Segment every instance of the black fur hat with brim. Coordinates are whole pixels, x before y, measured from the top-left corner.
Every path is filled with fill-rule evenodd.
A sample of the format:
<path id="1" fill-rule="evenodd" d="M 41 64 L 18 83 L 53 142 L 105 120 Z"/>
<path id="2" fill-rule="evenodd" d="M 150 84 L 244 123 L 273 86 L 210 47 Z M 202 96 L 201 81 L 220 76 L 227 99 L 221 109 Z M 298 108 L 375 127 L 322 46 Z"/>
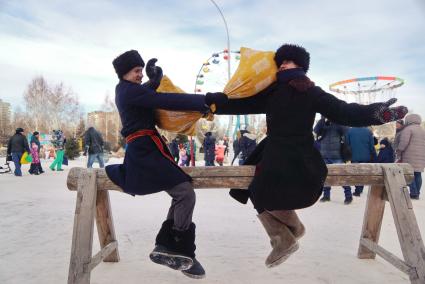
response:
<path id="1" fill-rule="evenodd" d="M 120 79 L 131 70 L 135 67 L 142 66 L 143 68 L 145 64 L 142 58 L 139 53 L 135 50 L 129 50 L 115 58 L 112 63 L 117 74 Z"/>
<path id="2" fill-rule="evenodd" d="M 283 61 L 292 61 L 297 65 L 300 67 L 307 73 L 307 72 L 309 68 L 310 59 L 310 55 L 306 50 L 306 49 L 300 46 L 291 44 L 284 44 L 276 51 L 274 59 L 278 68 L 279 68 Z"/>

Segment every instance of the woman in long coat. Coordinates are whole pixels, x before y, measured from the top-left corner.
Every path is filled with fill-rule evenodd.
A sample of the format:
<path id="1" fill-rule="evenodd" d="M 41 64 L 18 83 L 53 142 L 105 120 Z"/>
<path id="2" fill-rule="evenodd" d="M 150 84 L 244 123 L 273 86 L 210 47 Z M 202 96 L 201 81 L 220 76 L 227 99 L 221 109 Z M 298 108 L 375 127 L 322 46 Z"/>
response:
<path id="1" fill-rule="evenodd" d="M 313 145 L 314 141 L 312 133 L 312 128 L 316 113 L 320 113 L 336 123 L 348 126 L 357 126 L 378 125 L 404 117 L 408 110 L 404 107 L 388 108 L 395 102 L 395 98 L 385 103 L 376 103 L 369 105 L 349 104 L 325 92 L 308 79 L 305 74 L 309 67 L 309 54 L 304 48 L 294 45 L 284 45 L 276 51 L 275 61 L 278 68 L 277 77 L 277 82 L 255 96 L 243 99 L 230 100 L 221 104 L 216 104 L 217 109 L 216 114 L 266 114 L 268 136 L 259 146 L 261 150 L 254 152 L 255 157 L 250 159 L 256 161 L 256 173 L 248 189 L 251 194 L 251 199 L 262 223 L 270 237 L 273 250 L 265 262 L 268 267 L 278 265 L 288 258 L 290 254 L 298 249 L 297 239 L 301 237 L 305 231 L 294 210 L 311 206 L 317 201 L 321 194 L 323 185 L 327 175 L 327 168 L 319 152 Z"/>

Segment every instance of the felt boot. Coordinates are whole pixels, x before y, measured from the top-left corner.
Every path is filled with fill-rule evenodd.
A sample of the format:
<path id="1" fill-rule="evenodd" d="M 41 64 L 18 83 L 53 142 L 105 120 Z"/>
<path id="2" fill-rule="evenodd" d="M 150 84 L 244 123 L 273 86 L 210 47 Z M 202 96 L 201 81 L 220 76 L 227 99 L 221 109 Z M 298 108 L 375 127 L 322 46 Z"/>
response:
<path id="1" fill-rule="evenodd" d="M 290 230 L 296 239 L 297 240 L 298 240 L 303 236 L 305 235 L 305 228 L 303 224 L 302 224 L 295 211 L 296 210 L 274 210 L 272 211 L 266 211 L 269 213 L 279 221 L 283 224 L 285 224 Z"/>
<path id="2" fill-rule="evenodd" d="M 195 256 L 194 252 L 196 248 L 194 243 L 195 237 L 195 225 L 192 223 L 187 231 L 178 231 L 173 229 L 173 220 L 165 220 L 156 238 L 156 245 L 154 249 L 150 254 L 150 259 L 154 262 L 176 270 L 186 270 L 192 267 L 193 263 L 193 259 Z"/>
<path id="3" fill-rule="evenodd" d="M 258 215 L 258 217 L 265 229 L 270 238 L 270 242 L 272 247 L 272 250 L 265 262 L 266 266 L 270 268 L 278 265 L 282 263 L 288 259 L 291 254 L 298 250 L 299 246 L 294 236 L 288 227 L 280 222 L 267 211 L 265 211 Z"/>

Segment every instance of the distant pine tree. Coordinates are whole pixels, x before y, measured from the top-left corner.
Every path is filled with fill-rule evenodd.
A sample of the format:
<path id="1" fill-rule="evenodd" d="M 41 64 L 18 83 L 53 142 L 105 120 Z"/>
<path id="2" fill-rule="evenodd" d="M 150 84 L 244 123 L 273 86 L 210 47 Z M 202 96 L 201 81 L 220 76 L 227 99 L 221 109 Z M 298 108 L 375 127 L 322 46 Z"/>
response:
<path id="1" fill-rule="evenodd" d="M 65 154 L 68 158 L 68 159 L 72 160 L 75 158 L 80 156 L 78 142 L 76 138 L 69 138 L 68 140 L 67 138 L 67 143 L 65 145 Z"/>

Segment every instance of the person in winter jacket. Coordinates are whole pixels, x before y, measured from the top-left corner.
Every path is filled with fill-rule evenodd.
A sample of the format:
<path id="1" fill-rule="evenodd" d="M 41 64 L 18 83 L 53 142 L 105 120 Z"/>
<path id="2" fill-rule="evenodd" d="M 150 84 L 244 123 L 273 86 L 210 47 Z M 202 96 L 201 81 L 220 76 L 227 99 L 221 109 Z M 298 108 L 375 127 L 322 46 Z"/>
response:
<path id="1" fill-rule="evenodd" d="M 169 147 L 171 154 L 177 164 L 179 161 L 179 144 L 177 138 L 174 138 L 170 144 L 169 143 Z"/>
<path id="2" fill-rule="evenodd" d="M 414 171 L 414 178 L 413 182 L 409 185 L 410 189 L 410 195 L 411 199 L 419 199 L 422 182 L 422 178 L 421 174 L 424 170 L 425 164 L 425 130 L 421 126 L 422 119 L 420 115 L 416 114 L 408 114 L 405 118 L 405 125 L 400 135 L 400 141 L 398 145 L 396 150 L 399 154 L 400 158 L 400 162 L 409 163 L 413 167 Z"/>
<path id="3" fill-rule="evenodd" d="M 353 127 L 349 129 L 346 135 L 346 143 L 351 147 L 352 153 L 352 163 L 370 163 L 376 159 L 376 152 L 374 144 L 374 138 L 372 132 L 366 127 Z M 356 185 L 353 195 L 359 197 L 363 191 L 364 185 Z"/>
<path id="4" fill-rule="evenodd" d="M 190 111 L 209 113 L 212 101 L 224 102 L 228 98 L 212 93 L 208 93 L 204 96 L 191 94 L 161 93 L 156 92 L 162 78 L 162 69 L 155 65 L 157 59 L 150 59 L 146 66 L 146 71 L 149 81 L 141 85 L 145 63 L 139 53 L 135 50 L 130 50 L 120 55 L 113 60 L 113 65 L 119 79 L 115 92 L 115 100 L 123 127 L 121 133 L 126 139 L 127 147 L 123 164 L 109 165 L 105 167 L 108 177 L 126 193 L 133 195 L 145 195 L 165 191 L 173 198 L 167 216 L 160 229 L 156 238 L 155 247 L 149 256 L 153 262 L 181 271 L 187 276 L 195 278 L 205 278 L 205 272 L 202 266 L 195 257 L 195 225 L 192 221 L 192 217 L 196 199 L 191 177 L 184 172 L 175 162 L 165 143 L 156 129 L 155 109 Z"/>
<path id="5" fill-rule="evenodd" d="M 317 136 L 321 146 L 320 148 L 320 152 L 326 164 L 343 164 L 344 162 L 341 153 L 341 143 L 345 138 L 345 134 L 347 131 L 347 127 L 334 123 L 327 119 L 323 117 L 318 122 L 314 128 L 314 132 Z M 350 186 L 343 186 L 344 190 L 345 197 L 344 204 L 349 205 L 352 201 L 352 194 Z M 323 189 L 323 197 L 319 200 L 322 202 L 330 201 L 330 193 L 331 187 L 326 185 Z"/>
<path id="6" fill-rule="evenodd" d="M 240 131 L 237 131 L 236 138 L 233 142 L 232 146 L 233 148 L 234 156 L 232 160 L 231 164 L 232 166 L 234 162 L 238 157 L 240 153 L 240 148 L 239 143 L 241 136 L 241 135 Z"/>
<path id="7" fill-rule="evenodd" d="M 395 152 L 395 161 L 398 162 L 399 162 L 401 158 L 399 155 L 400 154 L 397 150 L 398 146 L 400 142 L 401 131 L 403 130 L 404 126 L 404 120 L 397 120 L 396 123 L 396 127 L 395 125 L 396 131 L 395 136 L 393 144 L 393 148 Z"/>
<path id="8" fill-rule="evenodd" d="M 240 133 L 241 133 L 241 137 L 239 140 L 239 150 L 240 152 L 239 165 L 244 165 L 245 161 L 254 150 L 257 144 L 256 141 L 256 135 L 251 133 L 247 130 L 241 130 Z"/>
<path id="9" fill-rule="evenodd" d="M 377 157 L 375 161 L 377 163 L 394 163 L 395 159 L 395 154 L 390 142 L 389 142 L 388 138 L 385 138 L 380 141 L 380 149 Z"/>
<path id="10" fill-rule="evenodd" d="M 52 144 L 54 145 L 56 152 L 56 157 L 54 161 L 52 163 L 49 168 L 53 171 L 55 171 L 55 166 L 57 171 L 63 171 L 62 166 L 64 157 L 64 153 L 65 149 L 66 139 L 62 131 L 63 130 L 53 130 L 53 137 Z"/>
<path id="11" fill-rule="evenodd" d="M 39 152 L 37 144 L 34 142 L 32 142 L 31 145 L 31 152 L 32 160 L 29 172 L 31 174 L 38 175 L 42 173 L 40 169 L 41 169 L 41 164 L 39 156 Z"/>
<path id="12" fill-rule="evenodd" d="M 29 152 L 30 154 L 30 149 L 26 138 L 23 134 L 24 130 L 23 128 L 17 128 L 14 135 L 9 139 L 7 149 L 8 160 L 12 160 L 13 161 L 15 166 L 14 175 L 17 176 L 22 176 L 21 165 L 20 161 L 25 151 Z"/>
<path id="13" fill-rule="evenodd" d="M 325 92 L 308 79 L 305 75 L 309 67 L 309 54 L 304 48 L 295 45 L 285 44 L 276 51 L 275 60 L 278 71 L 276 75 L 277 81 L 259 93 L 249 98 L 233 99 L 216 104 L 216 114 L 254 114 L 265 113 L 267 124 L 267 136 L 256 148 L 245 164 L 253 163 L 257 166 L 254 177 L 248 188 L 251 198 L 259 218 L 271 240 L 272 250 L 266 261 L 267 267 L 273 267 L 283 262 L 294 252 L 298 249 L 298 239 L 304 235 L 305 229 L 294 210 L 311 206 L 319 199 L 327 174 L 327 168 L 319 152 L 313 146 L 312 128 L 316 113 L 320 113 L 334 122 L 342 125 L 353 126 L 365 126 L 373 124 L 383 124 L 403 117 L 408 112 L 405 107 L 389 107 L 397 100 L 393 99 L 383 103 L 375 103 L 370 105 L 348 104 Z"/>
<path id="14" fill-rule="evenodd" d="M 207 132 L 205 135 L 205 138 L 203 143 L 204 153 L 205 166 L 214 166 L 215 154 L 215 148 L 216 140 L 214 136 L 213 137 L 211 132 Z"/>
<path id="15" fill-rule="evenodd" d="M 220 140 L 218 144 L 218 145 L 215 146 L 215 155 L 217 163 L 221 166 L 223 166 L 224 158 L 225 154 L 224 154 L 226 150 L 226 146 L 224 146 L 224 141 L 222 140 Z"/>
<path id="16" fill-rule="evenodd" d="M 40 135 L 38 131 L 34 131 L 30 141 L 30 144 L 35 143 L 37 146 L 37 153 L 40 159 L 41 144 L 39 140 L 39 137 Z M 40 174 L 44 172 L 42 168 L 41 161 L 38 165 L 38 169 Z"/>
<path id="17" fill-rule="evenodd" d="M 87 168 L 92 168 L 93 163 L 97 160 L 100 168 L 104 168 L 103 150 L 104 142 L 102 137 L 100 133 L 93 127 L 89 127 L 85 133 L 84 136 L 84 146 L 85 144 L 84 156 L 88 155 Z"/>

